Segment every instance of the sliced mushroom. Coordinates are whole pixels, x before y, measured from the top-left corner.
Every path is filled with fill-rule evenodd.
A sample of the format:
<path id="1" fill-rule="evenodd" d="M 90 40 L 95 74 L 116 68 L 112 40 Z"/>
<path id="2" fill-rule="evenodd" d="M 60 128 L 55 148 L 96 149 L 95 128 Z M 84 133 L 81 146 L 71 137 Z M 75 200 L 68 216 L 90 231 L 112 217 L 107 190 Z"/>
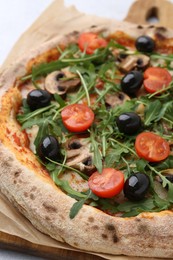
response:
<path id="1" fill-rule="evenodd" d="M 111 107 L 112 108 L 118 105 L 120 105 L 124 103 L 125 101 L 130 100 L 129 96 L 122 92 L 118 92 L 120 93 L 111 94 L 107 94 L 105 98 L 106 105 Z"/>
<path id="2" fill-rule="evenodd" d="M 119 65 L 120 70 L 121 70 L 126 73 L 127 72 L 128 72 L 135 68 L 143 70 L 144 69 L 149 65 L 150 59 L 148 56 L 141 54 L 137 55 L 130 55 L 128 56 L 124 59 L 123 60 Z"/>
<path id="3" fill-rule="evenodd" d="M 71 77 L 62 71 L 54 71 L 47 76 L 45 80 L 45 89 L 52 94 L 54 94 L 56 93 L 60 95 L 64 95 L 66 92 L 74 90 L 77 86 L 79 86 L 81 81 L 80 80 L 79 78 L 75 78 L 75 76 L 73 73 L 73 79 L 71 75 Z"/>
<path id="4" fill-rule="evenodd" d="M 166 169 L 162 171 L 162 175 L 168 179 L 172 184 L 173 182 L 173 169 Z M 162 178 L 161 180 L 160 176 L 156 176 L 156 180 L 160 183 L 162 183 Z"/>
<path id="5" fill-rule="evenodd" d="M 94 153 L 90 152 L 90 143 L 88 139 L 86 138 L 74 138 L 69 141 L 68 141 L 66 145 L 67 149 L 67 165 L 76 169 L 78 169 L 82 172 L 89 174 L 93 173 L 96 168 L 95 167 L 93 164 L 93 154 Z"/>

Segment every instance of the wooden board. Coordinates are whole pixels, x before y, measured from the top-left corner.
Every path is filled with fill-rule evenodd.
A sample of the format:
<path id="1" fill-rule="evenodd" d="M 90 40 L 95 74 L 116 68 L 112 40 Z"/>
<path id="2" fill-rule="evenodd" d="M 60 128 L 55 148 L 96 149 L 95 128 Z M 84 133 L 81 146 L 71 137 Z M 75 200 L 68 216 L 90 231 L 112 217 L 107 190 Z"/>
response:
<path id="1" fill-rule="evenodd" d="M 60 249 L 49 247 L 37 245 L 15 236 L 10 235 L 2 232 L 0 232 L 0 248 L 11 250 L 19 251 L 20 252 L 38 256 L 50 259 L 69 260 L 99 260 L 103 259 L 102 257 L 74 251 Z M 157 20 L 157 24 L 167 27 L 173 28 L 173 19 L 169 19 L 172 18 L 173 10 L 173 4 L 165 0 L 138 0 L 133 3 L 125 19 L 127 21 L 139 24 L 153 23 L 150 18 L 154 15 Z M 127 259 L 131 259 L 129 256 Z"/>
<path id="2" fill-rule="evenodd" d="M 173 21 L 172 17 L 173 11 L 173 4 L 170 2 L 166 0 L 139 0 L 134 2 L 130 8 L 125 20 L 133 23 L 142 24 L 155 24 L 166 27 L 173 28 Z"/>

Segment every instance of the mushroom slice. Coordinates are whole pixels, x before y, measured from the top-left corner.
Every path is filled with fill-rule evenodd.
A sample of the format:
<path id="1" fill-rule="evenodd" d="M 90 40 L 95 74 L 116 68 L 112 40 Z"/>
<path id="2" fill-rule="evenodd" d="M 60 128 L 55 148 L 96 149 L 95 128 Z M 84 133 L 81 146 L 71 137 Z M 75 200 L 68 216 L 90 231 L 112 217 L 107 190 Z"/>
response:
<path id="1" fill-rule="evenodd" d="M 96 169 L 94 165 L 93 164 L 93 154 L 94 153 L 90 152 L 90 143 L 88 139 L 86 138 L 74 138 L 70 140 L 69 140 L 66 145 L 67 149 L 67 160 L 66 164 L 69 166 L 79 170 L 82 172 L 89 174 L 94 173 L 92 172 Z"/>
<path id="2" fill-rule="evenodd" d="M 149 65 L 150 59 L 148 56 L 141 54 L 137 55 L 129 55 L 124 59 L 123 60 L 119 65 L 120 70 L 121 70 L 126 73 L 127 72 L 128 72 L 135 68 L 140 69 L 144 69 Z"/>
<path id="3" fill-rule="evenodd" d="M 162 171 L 162 175 L 168 179 L 169 181 L 173 183 L 173 169 L 166 169 Z M 157 179 L 160 183 L 161 181 L 161 180 L 159 176 L 157 176 Z"/>
<path id="4" fill-rule="evenodd" d="M 130 100 L 130 97 L 124 93 L 122 92 L 118 92 L 120 93 L 111 94 L 107 94 L 105 98 L 106 105 L 111 106 L 109 107 L 114 108 L 115 106 L 123 104 L 125 101 Z"/>
<path id="5" fill-rule="evenodd" d="M 61 71 L 54 71 L 47 76 L 45 80 L 45 89 L 52 94 L 58 93 L 56 94 L 62 95 L 69 91 L 75 90 L 74 89 L 78 86 L 79 86 L 81 81 L 80 80 L 79 78 L 75 78 L 67 77 L 65 73 Z"/>

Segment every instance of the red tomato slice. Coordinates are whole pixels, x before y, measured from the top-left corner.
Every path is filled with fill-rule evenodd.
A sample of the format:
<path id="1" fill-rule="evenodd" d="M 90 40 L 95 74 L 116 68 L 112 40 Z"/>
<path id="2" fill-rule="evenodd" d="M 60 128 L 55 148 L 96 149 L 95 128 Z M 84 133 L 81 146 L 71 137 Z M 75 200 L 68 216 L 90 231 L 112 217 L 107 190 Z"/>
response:
<path id="1" fill-rule="evenodd" d="M 93 54 L 95 50 L 102 47 L 106 47 L 107 45 L 107 41 L 103 38 L 101 38 L 98 34 L 92 33 L 84 33 L 79 36 L 78 43 L 79 47 L 81 50 L 82 51 L 86 50 L 86 53 L 89 54 Z"/>
<path id="2" fill-rule="evenodd" d="M 91 175 L 88 182 L 89 186 L 93 193 L 100 197 L 105 198 L 110 198 L 120 193 L 123 188 L 124 184 L 124 175 L 121 171 L 111 168 L 104 168 L 102 172 L 100 173 L 97 171 Z"/>
<path id="3" fill-rule="evenodd" d="M 62 110 L 61 115 L 63 123 L 68 130 L 72 132 L 81 132 L 86 130 L 90 127 L 94 120 L 94 114 L 92 110 L 87 106 L 82 104 L 73 104 L 68 106 L 67 106 Z"/>
<path id="4" fill-rule="evenodd" d="M 138 135 L 136 139 L 135 146 L 136 151 L 139 157 L 144 159 L 150 162 L 157 162 L 161 161 L 165 159 L 169 156 L 170 152 L 170 150 L 169 143 L 160 136 L 151 132 L 143 132 Z"/>
<path id="5" fill-rule="evenodd" d="M 166 69 L 158 67 L 149 67 L 144 73 L 144 87 L 148 93 L 154 93 L 163 89 L 164 90 L 169 84 L 172 80 L 172 76 L 171 75 Z"/>

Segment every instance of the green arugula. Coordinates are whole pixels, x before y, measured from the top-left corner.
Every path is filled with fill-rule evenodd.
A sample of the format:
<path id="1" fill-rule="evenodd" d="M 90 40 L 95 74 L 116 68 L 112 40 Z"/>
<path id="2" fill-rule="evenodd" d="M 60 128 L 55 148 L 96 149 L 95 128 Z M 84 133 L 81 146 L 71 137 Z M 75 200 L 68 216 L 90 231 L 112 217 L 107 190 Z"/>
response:
<path id="1" fill-rule="evenodd" d="M 76 169 L 69 167 L 66 163 L 66 155 L 64 150 L 62 151 L 64 158 L 63 162 L 55 162 L 48 159 L 45 166 L 49 172 L 52 179 L 64 192 L 76 200 L 71 209 L 70 214 L 71 220 L 75 217 L 85 203 L 99 208 L 111 214 L 115 214 L 121 212 L 123 217 L 129 217 L 137 215 L 144 211 L 152 212 L 169 209 L 173 201 L 173 185 L 164 175 L 165 170 L 169 169 L 173 169 L 173 156 L 171 155 L 162 162 L 152 165 L 143 159 L 139 159 L 135 152 L 134 145 L 137 134 L 133 136 L 130 136 L 120 133 L 116 125 L 116 117 L 125 112 L 135 112 L 139 104 L 144 104 L 144 111 L 141 115 L 143 127 L 142 131 L 152 131 L 162 136 L 172 144 L 173 136 L 172 130 L 173 126 L 173 82 L 164 91 L 146 95 L 137 98 L 133 98 L 120 105 L 107 109 L 105 102 L 105 98 L 107 94 L 112 95 L 120 92 L 121 88 L 116 79 L 122 78 L 119 72 L 116 58 L 113 54 L 115 50 L 123 51 L 123 53 L 137 55 L 137 51 L 134 52 L 112 40 L 108 44 L 106 48 L 101 48 L 97 50 L 91 55 L 81 52 L 77 44 L 71 44 L 63 50 L 57 45 L 57 50 L 59 57 L 57 60 L 46 63 L 40 64 L 32 68 L 32 73 L 23 77 L 21 81 L 30 80 L 35 88 L 40 88 L 37 80 L 41 77 L 45 77 L 51 72 L 67 68 L 81 80 L 81 85 L 75 93 L 67 93 L 66 100 L 57 94 L 53 95 L 51 104 L 46 107 L 31 111 L 25 99 L 23 101 L 22 112 L 17 115 L 17 119 L 22 126 L 22 130 L 38 125 L 38 132 L 34 142 L 36 147 L 36 151 L 43 137 L 52 134 L 61 142 L 62 147 L 73 134 L 68 132 L 64 126 L 61 117 L 61 112 L 64 107 L 69 104 L 78 103 L 82 98 L 86 98 L 88 104 L 94 112 L 96 121 L 87 132 L 89 136 L 93 158 L 93 163 L 100 173 L 104 167 L 112 167 L 117 168 L 124 172 L 125 179 L 135 172 L 143 172 L 149 176 L 150 180 L 150 190 L 147 198 L 139 202 L 126 201 L 121 204 L 117 203 L 114 199 L 105 199 L 99 198 L 89 190 L 86 192 L 79 192 L 73 189 L 68 182 L 61 178 L 65 170 L 73 171 L 80 175 L 84 180 L 88 181 L 88 176 Z M 168 55 L 153 53 L 149 54 L 151 61 L 159 61 L 160 59 L 165 61 L 164 66 L 173 69 L 171 64 L 173 60 L 173 55 Z M 163 188 L 167 190 L 167 199 L 160 198 L 154 186 L 156 177 L 160 178 Z M 91 104 L 90 95 L 95 93 L 97 96 L 95 104 Z M 103 81 L 104 89 L 98 88 L 96 84 Z"/>

